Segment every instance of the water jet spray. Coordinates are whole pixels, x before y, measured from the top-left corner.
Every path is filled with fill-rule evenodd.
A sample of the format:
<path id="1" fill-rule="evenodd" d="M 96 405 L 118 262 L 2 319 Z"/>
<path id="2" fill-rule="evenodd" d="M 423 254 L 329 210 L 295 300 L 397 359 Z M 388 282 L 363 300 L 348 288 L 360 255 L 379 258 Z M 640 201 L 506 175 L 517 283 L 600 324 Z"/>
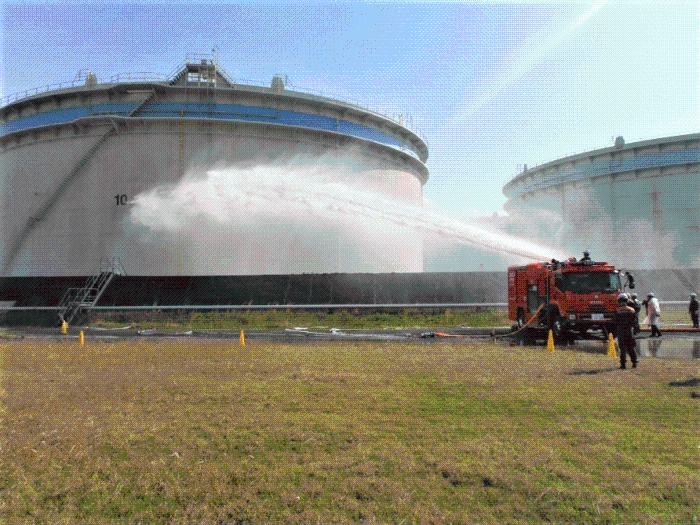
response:
<path id="1" fill-rule="evenodd" d="M 254 233 L 257 226 L 269 233 L 274 224 L 279 226 L 281 234 L 289 235 L 290 230 L 301 236 L 315 232 L 339 232 L 341 241 L 357 252 L 369 250 L 386 260 L 398 258 L 395 252 L 414 247 L 421 253 L 424 240 L 433 238 L 530 260 L 546 260 L 565 257 L 552 249 L 496 231 L 490 231 L 472 223 L 458 221 L 414 203 L 350 183 L 354 175 L 340 166 L 322 167 L 262 165 L 248 168 L 235 167 L 210 169 L 203 176 L 189 176 L 175 186 L 154 188 L 135 197 L 129 217 L 131 222 L 144 228 L 152 234 L 177 235 L 197 229 L 200 235 L 192 243 L 201 245 L 228 245 L 222 238 L 244 230 Z M 217 249 L 207 250 L 214 255 Z"/>

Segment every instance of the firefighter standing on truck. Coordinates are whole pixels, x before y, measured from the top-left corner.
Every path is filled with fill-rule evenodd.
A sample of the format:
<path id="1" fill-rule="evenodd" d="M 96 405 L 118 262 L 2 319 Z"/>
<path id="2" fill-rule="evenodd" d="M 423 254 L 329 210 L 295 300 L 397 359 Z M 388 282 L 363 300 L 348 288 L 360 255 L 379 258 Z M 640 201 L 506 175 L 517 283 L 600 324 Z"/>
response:
<path id="1" fill-rule="evenodd" d="M 622 293 L 617 297 L 618 305 L 615 314 L 615 326 L 620 352 L 620 369 L 626 369 L 627 354 L 629 354 L 632 364 L 632 369 L 637 367 L 638 358 L 635 350 L 636 342 L 633 335 L 634 329 L 634 318 L 636 314 L 634 308 L 628 305 L 628 298 L 626 294 Z"/>

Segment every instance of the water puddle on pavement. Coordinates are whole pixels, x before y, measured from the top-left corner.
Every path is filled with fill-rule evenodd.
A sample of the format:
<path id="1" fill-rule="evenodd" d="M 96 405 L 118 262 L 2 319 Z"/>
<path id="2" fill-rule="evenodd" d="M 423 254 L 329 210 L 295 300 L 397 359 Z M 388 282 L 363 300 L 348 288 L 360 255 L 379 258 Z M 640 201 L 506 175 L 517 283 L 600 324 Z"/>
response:
<path id="1" fill-rule="evenodd" d="M 647 338 L 637 340 L 637 347 L 641 357 L 678 358 L 687 358 L 700 359 L 700 338 L 688 337 L 684 338 Z"/>
<path id="2" fill-rule="evenodd" d="M 700 337 L 671 337 L 663 336 L 660 338 L 650 338 L 646 337 L 637 339 L 637 352 L 640 357 L 675 358 L 690 359 L 700 359 Z M 592 353 L 605 353 L 607 349 L 607 342 L 600 340 L 581 340 L 571 344 L 559 343 L 555 345 L 558 348 L 562 347 L 575 350 Z"/>

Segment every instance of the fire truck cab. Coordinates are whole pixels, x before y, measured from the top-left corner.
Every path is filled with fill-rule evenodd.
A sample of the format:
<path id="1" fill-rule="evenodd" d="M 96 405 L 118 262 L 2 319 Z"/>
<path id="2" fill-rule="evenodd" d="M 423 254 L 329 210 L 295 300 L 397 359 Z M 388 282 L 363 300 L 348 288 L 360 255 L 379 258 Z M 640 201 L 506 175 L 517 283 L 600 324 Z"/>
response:
<path id="1" fill-rule="evenodd" d="M 519 327 L 527 326 L 532 329 L 551 329 L 556 338 L 566 337 L 573 339 L 577 334 L 582 335 L 591 330 L 601 330 L 605 336 L 612 328 L 618 295 L 623 290 L 619 271 L 606 262 L 594 262 L 587 258 L 578 261 L 572 258 L 564 262 L 557 261 L 532 263 L 525 266 L 511 266 L 508 270 L 508 301 L 509 319 L 516 322 Z"/>

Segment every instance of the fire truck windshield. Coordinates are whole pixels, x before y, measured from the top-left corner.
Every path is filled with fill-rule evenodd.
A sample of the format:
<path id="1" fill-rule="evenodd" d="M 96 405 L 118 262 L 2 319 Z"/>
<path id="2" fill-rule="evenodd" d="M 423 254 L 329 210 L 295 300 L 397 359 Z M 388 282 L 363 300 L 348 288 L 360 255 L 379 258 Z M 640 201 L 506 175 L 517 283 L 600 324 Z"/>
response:
<path id="1" fill-rule="evenodd" d="M 612 293 L 621 290 L 621 282 L 618 272 L 572 272 L 556 275 L 555 280 L 555 286 L 563 291 L 569 291 L 573 293 L 584 294 L 596 292 L 605 293 Z"/>

